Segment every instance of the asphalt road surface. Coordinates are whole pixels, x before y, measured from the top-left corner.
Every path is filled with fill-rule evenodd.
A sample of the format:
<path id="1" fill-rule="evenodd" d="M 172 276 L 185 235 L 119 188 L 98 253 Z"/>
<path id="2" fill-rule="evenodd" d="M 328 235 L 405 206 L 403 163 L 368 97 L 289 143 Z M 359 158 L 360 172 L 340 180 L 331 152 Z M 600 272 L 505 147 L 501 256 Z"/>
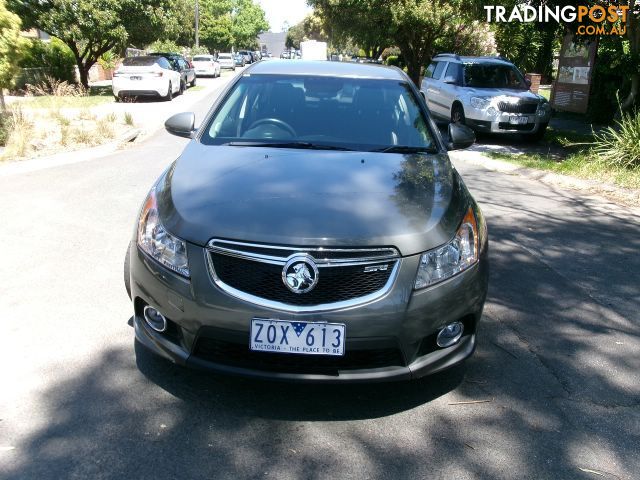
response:
<path id="1" fill-rule="evenodd" d="M 640 219 L 619 206 L 533 181 L 455 162 L 488 218 L 491 242 L 491 283 L 476 354 L 462 367 L 412 383 L 362 386 L 311 386 L 250 381 L 185 370 L 134 348 L 132 328 L 127 324 L 133 312 L 122 283 L 122 262 L 139 207 L 153 181 L 179 153 L 187 141 L 158 132 L 143 143 L 105 158 L 0 178 L 0 479 L 130 478 L 293 478 L 425 478 L 638 479 L 640 462 Z M 210 102 L 199 103 L 199 119 Z"/>

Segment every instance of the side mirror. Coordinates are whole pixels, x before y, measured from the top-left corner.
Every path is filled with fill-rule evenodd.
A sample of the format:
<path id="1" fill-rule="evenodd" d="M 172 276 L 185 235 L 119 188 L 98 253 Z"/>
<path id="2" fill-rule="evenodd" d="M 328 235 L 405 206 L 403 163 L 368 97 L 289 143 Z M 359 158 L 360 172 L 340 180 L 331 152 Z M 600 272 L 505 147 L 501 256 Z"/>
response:
<path id="1" fill-rule="evenodd" d="M 195 124 L 195 116 L 193 112 L 182 112 L 174 115 L 167 119 L 164 125 L 167 132 L 174 135 L 187 138 L 191 138 L 195 130 L 194 126 Z"/>
<path id="2" fill-rule="evenodd" d="M 457 84 L 457 81 L 455 77 L 451 76 L 445 76 L 443 80 L 444 83 L 449 84 L 453 84 L 453 85 Z"/>
<path id="3" fill-rule="evenodd" d="M 450 123 L 448 128 L 449 136 L 449 142 L 447 145 L 447 150 L 455 150 L 468 148 L 470 146 L 474 143 L 476 139 L 474 131 L 470 127 L 456 123 Z"/>

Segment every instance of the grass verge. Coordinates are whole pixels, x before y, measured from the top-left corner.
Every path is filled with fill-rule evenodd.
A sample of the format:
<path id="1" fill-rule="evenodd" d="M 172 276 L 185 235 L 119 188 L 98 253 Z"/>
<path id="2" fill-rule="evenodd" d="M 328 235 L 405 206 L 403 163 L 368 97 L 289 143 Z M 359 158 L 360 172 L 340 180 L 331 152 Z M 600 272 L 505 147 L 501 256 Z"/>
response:
<path id="1" fill-rule="evenodd" d="M 614 168 L 603 163 L 589 151 L 569 154 L 564 160 L 558 160 L 542 154 L 535 153 L 509 154 L 494 152 L 486 154 L 491 158 L 504 161 L 526 167 L 558 173 L 601 182 L 610 183 L 625 188 L 640 190 L 640 169 Z"/>

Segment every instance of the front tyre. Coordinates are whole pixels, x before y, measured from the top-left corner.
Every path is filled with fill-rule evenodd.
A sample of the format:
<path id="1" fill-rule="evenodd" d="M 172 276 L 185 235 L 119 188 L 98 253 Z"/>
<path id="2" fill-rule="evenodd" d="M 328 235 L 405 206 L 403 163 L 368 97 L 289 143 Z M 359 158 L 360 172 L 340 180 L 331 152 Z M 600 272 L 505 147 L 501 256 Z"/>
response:
<path id="1" fill-rule="evenodd" d="M 451 112 L 451 122 L 463 125 L 465 124 L 465 116 L 463 106 L 457 103 L 453 105 Z"/>
<path id="2" fill-rule="evenodd" d="M 543 123 L 539 124 L 538 129 L 535 133 L 529 134 L 525 137 L 527 142 L 537 142 L 543 139 L 546 132 L 546 130 L 548 126 L 548 122 Z"/>

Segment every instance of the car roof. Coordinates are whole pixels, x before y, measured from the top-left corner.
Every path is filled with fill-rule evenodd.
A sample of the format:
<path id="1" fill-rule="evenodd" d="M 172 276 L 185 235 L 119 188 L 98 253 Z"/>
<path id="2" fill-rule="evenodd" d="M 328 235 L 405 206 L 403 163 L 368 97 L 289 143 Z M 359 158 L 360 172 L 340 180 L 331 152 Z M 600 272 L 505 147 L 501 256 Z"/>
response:
<path id="1" fill-rule="evenodd" d="M 384 66 L 376 64 L 358 64 L 349 62 L 315 61 L 295 60 L 297 61 L 285 60 L 272 60 L 267 62 L 259 62 L 252 65 L 246 72 L 253 74 L 307 75 L 366 78 L 377 79 L 384 79 L 406 81 L 406 78 L 400 69 L 393 67 Z"/>
<path id="2" fill-rule="evenodd" d="M 488 63 L 510 65 L 514 65 L 510 61 L 503 57 L 497 56 L 461 56 L 453 54 L 440 54 L 433 57 L 433 60 L 442 60 L 454 62 L 469 63 Z"/>

